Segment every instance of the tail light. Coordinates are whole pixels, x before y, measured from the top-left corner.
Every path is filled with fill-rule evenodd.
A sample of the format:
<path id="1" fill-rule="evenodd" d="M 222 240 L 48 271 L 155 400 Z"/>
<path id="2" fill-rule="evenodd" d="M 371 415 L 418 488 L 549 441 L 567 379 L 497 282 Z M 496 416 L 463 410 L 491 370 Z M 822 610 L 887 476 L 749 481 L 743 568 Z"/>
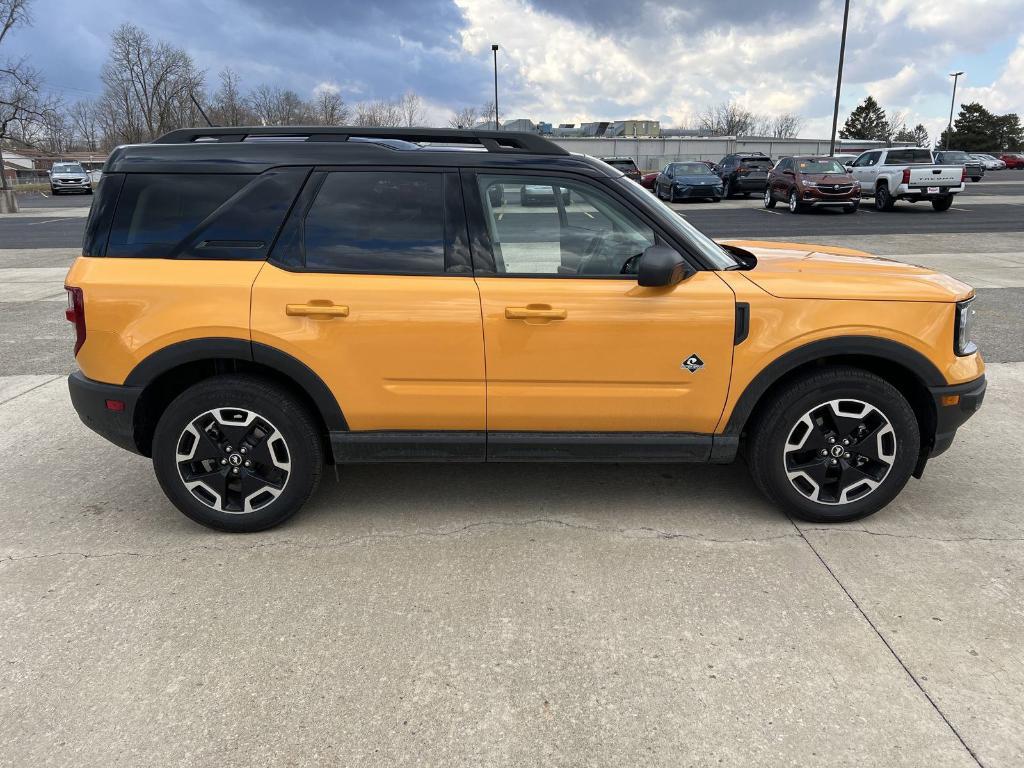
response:
<path id="1" fill-rule="evenodd" d="M 968 175 L 967 170 L 965 165 L 962 169 L 961 183 L 966 182 Z"/>
<path id="2" fill-rule="evenodd" d="M 910 168 L 904 168 L 902 172 L 902 184 L 906 185 L 910 183 L 911 173 Z"/>
<path id="3" fill-rule="evenodd" d="M 74 351 L 76 357 L 86 339 L 86 330 L 84 300 L 84 295 L 81 288 L 65 286 L 68 296 L 68 306 L 65 312 L 66 319 L 74 325 L 76 336 Z"/>

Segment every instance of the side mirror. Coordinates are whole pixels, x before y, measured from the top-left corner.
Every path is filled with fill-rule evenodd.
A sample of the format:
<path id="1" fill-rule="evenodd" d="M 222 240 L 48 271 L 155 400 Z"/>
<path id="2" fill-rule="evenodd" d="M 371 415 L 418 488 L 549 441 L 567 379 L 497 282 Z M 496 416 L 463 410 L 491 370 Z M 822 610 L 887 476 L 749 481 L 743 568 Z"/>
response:
<path id="1" fill-rule="evenodd" d="M 643 287 L 664 287 L 674 285 L 686 279 L 692 275 L 693 271 L 680 254 L 670 247 L 659 245 L 653 245 L 646 249 L 641 257 L 638 272 L 638 284 Z"/>
<path id="2" fill-rule="evenodd" d="M 785 175 L 794 176 L 795 176 L 795 172 L 790 169 L 786 169 L 781 172 Z"/>
<path id="3" fill-rule="evenodd" d="M 844 167 L 847 172 L 852 172 L 853 170 L 853 166 L 849 164 L 848 164 L 844 166 Z"/>

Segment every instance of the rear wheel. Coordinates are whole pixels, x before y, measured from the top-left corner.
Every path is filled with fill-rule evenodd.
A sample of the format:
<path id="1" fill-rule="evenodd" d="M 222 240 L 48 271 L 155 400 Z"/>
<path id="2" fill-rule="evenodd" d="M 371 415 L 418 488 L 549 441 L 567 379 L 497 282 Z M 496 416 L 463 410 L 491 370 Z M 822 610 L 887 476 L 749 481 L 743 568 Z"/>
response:
<path id="1" fill-rule="evenodd" d="M 891 211 L 895 206 L 895 200 L 890 193 L 886 185 L 880 183 L 876 188 L 874 201 L 876 209 L 880 211 Z"/>
<path id="2" fill-rule="evenodd" d="M 161 415 L 153 439 L 153 464 L 159 482 L 166 495 L 186 516 L 208 527 L 235 532 L 254 532 L 277 525 L 293 515 L 316 489 L 322 471 L 323 453 L 320 435 L 307 410 L 285 390 L 265 380 L 250 376 L 226 375 L 203 380 L 177 397 Z"/>
<path id="3" fill-rule="evenodd" d="M 940 198 L 932 199 L 931 204 L 934 210 L 940 212 L 948 210 L 952 205 L 954 198 L 951 194 Z"/>
<path id="4" fill-rule="evenodd" d="M 797 518 L 814 522 L 842 522 L 867 516 L 886 506 L 902 490 L 912 473 L 920 451 L 920 433 L 917 419 L 909 403 L 895 387 L 872 373 L 851 367 L 835 367 L 799 378 L 775 394 L 752 427 L 749 457 L 752 475 L 759 489 L 772 501 Z"/>

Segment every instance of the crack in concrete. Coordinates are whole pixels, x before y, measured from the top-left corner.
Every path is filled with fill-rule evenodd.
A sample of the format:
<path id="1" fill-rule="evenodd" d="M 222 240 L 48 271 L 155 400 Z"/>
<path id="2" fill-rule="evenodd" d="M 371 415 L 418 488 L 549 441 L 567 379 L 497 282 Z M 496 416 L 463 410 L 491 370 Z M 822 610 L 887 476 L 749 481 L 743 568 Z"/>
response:
<path id="1" fill-rule="evenodd" d="M 913 539 L 926 541 L 955 543 L 956 542 L 1017 542 L 1024 541 L 1024 537 L 985 537 L 975 536 L 953 537 L 934 537 L 915 534 L 904 534 L 876 531 L 860 528 L 803 527 L 798 530 L 806 532 L 851 533 L 860 533 L 873 536 L 906 539 Z"/>
<path id="2" fill-rule="evenodd" d="M 286 539 L 267 542 L 262 541 L 246 546 L 224 546 L 202 545 L 146 553 L 132 552 L 118 552 L 98 554 L 64 551 L 15 556 L 0 557 L 0 564 L 25 560 L 62 557 L 79 557 L 84 559 L 118 557 L 153 558 L 175 556 L 190 552 L 210 551 L 215 552 L 250 551 L 281 547 L 291 547 L 310 550 L 322 550 L 345 547 L 372 540 L 416 538 L 440 538 L 458 535 L 479 528 L 510 528 L 536 526 L 554 526 L 591 532 L 616 534 L 633 539 L 672 540 L 683 539 L 714 544 L 730 544 L 759 543 L 788 538 L 798 538 L 800 534 L 786 533 L 757 537 L 727 538 L 716 538 L 682 532 L 668 531 L 652 527 L 623 528 L 575 523 L 555 518 L 537 518 L 523 521 L 511 521 L 489 520 L 470 523 L 450 530 L 418 530 L 410 532 L 374 532 L 325 543 L 310 543 Z"/>
<path id="3" fill-rule="evenodd" d="M 52 375 L 52 378 L 42 382 L 4 400 L 0 401 L 0 406 L 7 404 L 18 398 L 30 393 L 41 387 L 45 386 L 61 378 L 61 375 L 57 374 L 58 375 Z"/>

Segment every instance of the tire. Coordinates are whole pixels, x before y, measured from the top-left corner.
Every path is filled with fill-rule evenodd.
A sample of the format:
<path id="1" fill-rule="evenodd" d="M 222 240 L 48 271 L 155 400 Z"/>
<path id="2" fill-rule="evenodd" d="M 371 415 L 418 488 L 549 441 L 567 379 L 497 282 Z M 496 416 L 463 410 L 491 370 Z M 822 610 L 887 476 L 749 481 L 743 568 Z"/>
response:
<path id="1" fill-rule="evenodd" d="M 712 203 L 717 203 L 721 202 L 721 198 L 719 197 L 712 197 L 714 198 L 710 198 Z"/>
<path id="2" fill-rule="evenodd" d="M 971 180 L 974 182 L 979 182 L 981 181 L 983 177 L 979 176 L 975 177 L 971 177 Z"/>
<path id="3" fill-rule="evenodd" d="M 305 503 L 318 485 L 324 463 L 322 437 L 307 409 L 283 388 L 261 378 L 242 375 L 220 375 L 201 381 L 178 396 L 164 411 L 157 424 L 153 442 L 153 464 L 158 481 L 170 501 L 189 518 L 207 527 L 230 532 L 253 532 L 268 529 L 288 519 Z M 236 419 L 247 419 L 240 425 L 232 423 Z M 208 455 L 197 459 L 201 452 Z"/>
<path id="4" fill-rule="evenodd" d="M 908 482 L 918 459 L 921 441 L 919 425 L 912 407 L 898 390 L 882 378 L 859 368 L 839 366 L 802 376 L 773 394 L 750 428 L 750 443 L 747 454 L 753 479 L 760 491 L 788 514 L 810 522 L 826 523 L 852 521 L 874 513 L 889 504 Z"/>
<path id="5" fill-rule="evenodd" d="M 931 204 L 934 210 L 938 212 L 942 212 L 946 211 L 951 207 L 954 200 L 954 195 L 948 195 L 943 197 L 931 200 Z"/>
<path id="6" fill-rule="evenodd" d="M 845 214 L 849 214 L 854 213 L 858 211 L 860 206 L 859 202 L 852 205 L 843 207 L 842 212 Z"/>
<path id="7" fill-rule="evenodd" d="M 804 208 L 799 199 L 795 190 L 790 192 L 788 204 L 789 209 L 792 214 L 798 214 L 802 212 Z"/>
<path id="8" fill-rule="evenodd" d="M 733 194 L 731 178 L 727 178 L 723 180 L 723 199 L 729 199 Z"/>
<path id="9" fill-rule="evenodd" d="M 895 200 L 891 195 L 886 185 L 882 184 L 876 186 L 874 201 L 875 207 L 878 211 L 892 211 L 895 206 Z"/>
<path id="10" fill-rule="evenodd" d="M 772 195 L 770 187 L 766 187 L 763 199 L 763 205 L 765 209 L 772 209 L 776 207 L 777 202 Z"/>

